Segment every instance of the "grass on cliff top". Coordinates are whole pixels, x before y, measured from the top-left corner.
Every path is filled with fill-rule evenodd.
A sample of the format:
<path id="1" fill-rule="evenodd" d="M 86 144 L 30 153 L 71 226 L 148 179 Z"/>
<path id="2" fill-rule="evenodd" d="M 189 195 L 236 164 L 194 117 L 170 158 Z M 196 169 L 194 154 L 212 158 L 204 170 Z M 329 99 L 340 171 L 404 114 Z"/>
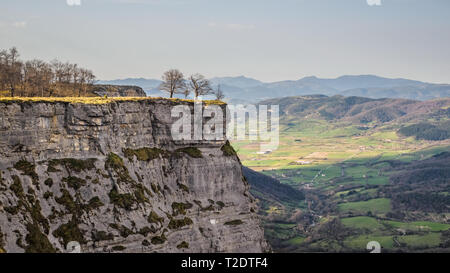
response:
<path id="1" fill-rule="evenodd" d="M 195 100 L 174 98 L 150 97 L 88 97 L 0 97 L 0 102 L 51 102 L 79 103 L 86 104 L 106 104 L 116 102 L 138 102 L 142 101 L 165 100 L 175 102 L 188 102 L 193 103 Z M 204 100 L 203 103 L 207 105 L 215 104 L 220 105 L 226 104 L 219 100 Z"/>

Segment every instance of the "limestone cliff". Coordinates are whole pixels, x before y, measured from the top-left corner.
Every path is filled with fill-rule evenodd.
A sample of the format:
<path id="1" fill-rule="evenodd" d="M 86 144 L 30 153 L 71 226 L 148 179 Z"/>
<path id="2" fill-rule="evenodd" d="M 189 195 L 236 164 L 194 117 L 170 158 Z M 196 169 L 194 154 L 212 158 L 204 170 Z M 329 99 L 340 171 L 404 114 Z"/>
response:
<path id="1" fill-rule="evenodd" d="M 146 97 L 146 93 L 145 92 L 141 87 L 135 86 L 110 85 L 99 85 L 97 84 L 92 86 L 91 92 L 97 95 L 102 97 L 106 95 L 106 96 L 111 97 Z"/>
<path id="2" fill-rule="evenodd" d="M 143 99 L 115 101 L 103 104 L 86 104 L 62 102 L 0 102 L 0 252 L 64 252 L 67 244 L 72 241 L 80 242 L 83 252 L 264 252 L 267 248 L 256 212 L 256 202 L 249 192 L 249 187 L 242 173 L 240 161 L 226 141 L 192 141 L 174 142 L 171 137 L 170 127 L 176 119 L 170 116 L 170 107 L 180 102 L 193 108 L 193 103 Z"/>

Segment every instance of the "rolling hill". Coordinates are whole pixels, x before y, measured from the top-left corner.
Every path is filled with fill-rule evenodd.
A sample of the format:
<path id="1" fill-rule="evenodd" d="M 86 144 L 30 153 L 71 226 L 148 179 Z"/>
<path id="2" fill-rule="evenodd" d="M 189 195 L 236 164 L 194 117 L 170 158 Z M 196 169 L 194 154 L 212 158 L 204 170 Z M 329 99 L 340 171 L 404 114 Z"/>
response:
<path id="1" fill-rule="evenodd" d="M 267 100 L 260 102 L 260 104 L 275 105 L 280 105 L 280 114 L 281 120 L 288 123 L 293 120 L 297 120 L 303 118 L 316 118 L 328 120 L 336 120 L 354 122 L 362 124 L 374 122 L 379 122 L 384 123 L 393 121 L 406 122 L 416 122 L 430 118 L 443 117 L 450 118 L 450 113 L 449 109 L 450 103 L 450 98 L 437 99 L 426 101 L 422 101 L 403 99 L 373 99 L 361 97 L 346 97 L 339 95 L 330 97 L 322 95 L 312 95 L 310 96 L 301 96 Z"/>

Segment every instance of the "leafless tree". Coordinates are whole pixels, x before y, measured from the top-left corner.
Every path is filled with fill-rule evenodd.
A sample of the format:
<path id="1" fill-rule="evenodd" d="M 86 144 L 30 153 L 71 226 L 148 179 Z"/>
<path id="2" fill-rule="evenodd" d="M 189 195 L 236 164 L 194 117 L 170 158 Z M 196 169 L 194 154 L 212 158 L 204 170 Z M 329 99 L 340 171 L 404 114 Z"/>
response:
<path id="1" fill-rule="evenodd" d="M 23 62 L 19 60 L 18 50 L 14 47 L 8 50 L 0 50 L 0 90 L 10 90 L 11 96 L 15 96 L 18 90 L 20 96 L 43 96 L 47 94 L 51 96 L 56 92 L 60 95 L 73 95 L 78 89 L 78 95 L 81 96 L 83 90 L 85 96 L 88 87 L 94 83 L 95 77 L 91 70 L 87 70 L 69 62 L 63 63 L 55 59 L 50 63 L 36 59 Z"/>
<path id="2" fill-rule="evenodd" d="M 92 71 L 87 69 L 81 68 L 80 71 L 80 90 L 84 91 L 83 92 L 85 96 L 86 95 L 88 87 L 92 85 L 93 84 L 95 80 L 95 76 L 92 72 Z"/>
<path id="3" fill-rule="evenodd" d="M 44 96 L 44 92 L 47 92 L 50 88 L 52 82 L 53 74 L 51 67 L 49 64 L 41 60 L 32 60 L 26 62 L 22 69 L 23 73 L 23 79 L 25 92 L 32 96 L 35 95 L 36 90 L 40 96 Z M 27 93 L 26 90 L 28 88 L 30 89 Z"/>
<path id="4" fill-rule="evenodd" d="M 20 82 L 22 78 L 22 64 L 19 59 L 19 54 L 17 49 L 14 47 L 9 50 L 10 51 L 2 50 L 0 53 L 0 71 L 2 75 L 1 78 L 3 88 L 6 86 L 10 91 L 11 97 L 15 97 L 15 88 Z"/>
<path id="5" fill-rule="evenodd" d="M 189 88 L 186 87 L 184 91 L 183 92 L 184 98 L 187 99 L 188 95 L 189 97 L 190 92 Z"/>
<path id="6" fill-rule="evenodd" d="M 160 85 L 158 89 L 169 93 L 170 94 L 170 98 L 173 98 L 173 95 L 179 93 L 184 93 L 186 86 L 184 78 L 184 76 L 179 70 L 175 69 L 171 69 L 171 70 L 165 72 L 162 77 L 163 81 Z"/>
<path id="7" fill-rule="evenodd" d="M 220 87 L 220 83 L 217 87 L 217 89 L 214 93 L 216 100 L 221 100 L 225 98 L 225 96 L 223 92 Z"/>
<path id="8" fill-rule="evenodd" d="M 203 75 L 199 74 L 194 74 L 189 77 L 189 88 L 194 95 L 195 99 L 196 99 L 200 96 L 211 94 L 212 90 L 209 80 L 206 79 Z"/>
<path id="9" fill-rule="evenodd" d="M 52 69 L 54 73 L 54 77 L 55 77 L 54 81 L 58 83 L 61 83 L 63 79 L 64 73 L 64 64 L 56 59 L 51 62 Z"/>

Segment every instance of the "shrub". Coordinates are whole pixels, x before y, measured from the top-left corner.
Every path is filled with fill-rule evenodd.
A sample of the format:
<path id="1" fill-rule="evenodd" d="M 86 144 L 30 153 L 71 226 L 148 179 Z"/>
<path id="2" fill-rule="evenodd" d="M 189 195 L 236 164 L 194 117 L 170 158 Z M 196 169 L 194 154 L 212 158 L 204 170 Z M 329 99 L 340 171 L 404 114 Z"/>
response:
<path id="1" fill-rule="evenodd" d="M 122 251 L 126 249 L 127 248 L 121 245 L 118 245 L 111 248 L 113 249 L 111 250 L 116 251 Z"/>
<path id="2" fill-rule="evenodd" d="M 226 222 L 225 221 L 224 225 L 230 225 L 234 226 L 243 224 L 243 221 L 241 220 L 234 220 Z"/>
<path id="3" fill-rule="evenodd" d="M 153 211 L 152 210 L 147 218 L 147 221 L 150 223 L 162 223 L 164 220 L 164 218 L 159 216 L 158 214 Z"/>
<path id="4" fill-rule="evenodd" d="M 193 222 L 190 218 L 186 217 L 182 219 L 171 219 L 168 226 L 171 229 L 178 229 L 185 226 L 193 224 Z"/>
<path id="5" fill-rule="evenodd" d="M 105 205 L 103 204 L 98 196 L 91 198 L 89 201 L 87 206 L 88 210 L 100 208 L 98 207 L 101 207 Z"/>
<path id="6" fill-rule="evenodd" d="M 72 189 L 77 190 L 81 188 L 81 186 L 85 186 L 86 185 L 86 181 L 83 179 L 77 177 L 71 176 L 61 179 L 63 180 L 62 181 L 67 183 L 69 187 L 74 188 Z"/>
<path id="7" fill-rule="evenodd" d="M 138 233 L 144 236 L 145 238 L 151 231 L 152 233 L 152 229 L 148 227 L 144 227 L 140 229 Z"/>
<path id="8" fill-rule="evenodd" d="M 118 193 L 116 188 L 113 188 L 109 193 L 108 195 L 111 203 L 121 208 L 125 209 L 129 211 L 132 210 L 133 204 L 134 204 L 136 200 L 135 200 L 134 196 L 129 193 L 121 194 Z"/>
<path id="9" fill-rule="evenodd" d="M 25 160 L 21 160 L 14 164 L 14 168 L 23 172 L 23 175 L 26 175 L 31 177 L 34 184 L 38 183 L 39 178 L 36 172 L 35 171 L 35 165 Z"/>
<path id="10" fill-rule="evenodd" d="M 33 223 L 28 223 L 26 226 L 28 233 L 25 239 L 28 245 L 25 248 L 25 252 L 28 253 L 54 253 L 57 251 L 49 241 L 46 235 L 43 234 L 40 230 L 37 224 Z"/>
<path id="11" fill-rule="evenodd" d="M 46 185 L 49 187 L 52 187 L 53 183 L 53 182 L 52 178 L 49 178 L 45 180 L 44 183 Z"/>
<path id="12" fill-rule="evenodd" d="M 187 202 L 188 203 L 181 203 L 176 202 L 172 203 L 173 216 L 177 216 L 177 215 L 181 214 L 185 215 L 186 214 L 186 210 L 192 208 L 193 205 Z"/>
<path id="13" fill-rule="evenodd" d="M 99 242 L 100 241 L 105 241 L 112 240 L 114 239 L 114 235 L 110 233 L 108 233 L 104 231 L 92 231 L 92 237 L 93 241 Z"/>
<path id="14" fill-rule="evenodd" d="M 67 171 L 73 171 L 78 172 L 95 169 L 95 165 L 96 159 L 94 158 L 86 159 L 64 158 L 62 159 L 53 159 L 48 162 L 48 168 L 52 170 L 56 170 L 55 166 L 56 166 L 60 165 L 65 167 Z"/>
<path id="15" fill-rule="evenodd" d="M 152 237 L 151 242 L 151 243 L 155 245 L 159 244 L 162 244 L 167 240 L 165 236 L 164 235 L 164 234 L 160 236 L 156 236 Z"/>
<path id="16" fill-rule="evenodd" d="M 73 216 L 71 220 L 67 223 L 66 224 L 62 224 L 59 228 L 54 231 L 53 234 L 56 237 L 61 238 L 66 246 L 69 242 L 74 241 L 81 243 L 85 243 L 86 242 L 83 236 L 83 232 L 79 229 L 77 219 L 76 221 L 76 216 Z"/>

